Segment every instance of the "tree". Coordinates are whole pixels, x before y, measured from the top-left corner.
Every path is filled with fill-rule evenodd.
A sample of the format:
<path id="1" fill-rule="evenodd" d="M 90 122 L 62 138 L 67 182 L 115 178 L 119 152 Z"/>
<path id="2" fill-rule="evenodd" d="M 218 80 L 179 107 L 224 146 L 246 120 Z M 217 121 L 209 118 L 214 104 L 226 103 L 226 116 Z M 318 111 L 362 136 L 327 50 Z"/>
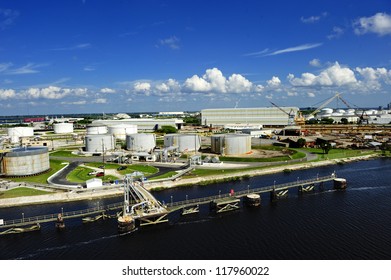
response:
<path id="1" fill-rule="evenodd" d="M 177 129 L 175 127 L 171 126 L 162 126 L 161 128 L 157 130 L 157 132 L 162 133 L 168 134 L 172 133 L 176 133 L 177 131 Z"/>
<path id="2" fill-rule="evenodd" d="M 297 146 L 300 148 L 304 147 L 306 144 L 306 140 L 302 138 L 299 138 L 297 142 Z"/>
<path id="3" fill-rule="evenodd" d="M 330 118 L 324 118 L 321 120 L 321 124 L 333 124 L 334 123 L 334 119 Z"/>
<path id="4" fill-rule="evenodd" d="M 326 142 L 324 142 L 320 144 L 321 148 L 322 149 L 324 154 L 328 154 L 332 147 L 330 143 Z"/>
<path id="5" fill-rule="evenodd" d="M 343 124 L 348 124 L 348 119 L 346 118 L 341 118 L 341 121 L 339 121 Z"/>

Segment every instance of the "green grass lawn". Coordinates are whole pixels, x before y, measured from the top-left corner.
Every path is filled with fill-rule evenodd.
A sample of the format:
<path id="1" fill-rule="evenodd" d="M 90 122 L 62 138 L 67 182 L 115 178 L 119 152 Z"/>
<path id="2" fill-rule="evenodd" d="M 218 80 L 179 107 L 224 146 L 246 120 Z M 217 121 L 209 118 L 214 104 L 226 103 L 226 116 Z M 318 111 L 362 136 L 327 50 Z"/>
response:
<path id="1" fill-rule="evenodd" d="M 8 180 L 18 182 L 26 182 L 43 184 L 47 184 L 47 179 L 52 175 L 64 167 L 64 161 L 51 159 L 50 162 L 50 171 L 43 174 L 33 176 L 25 177 L 11 178 L 7 178 Z"/>
<path id="2" fill-rule="evenodd" d="M 331 149 L 328 154 L 324 154 L 322 149 L 314 148 L 303 148 L 303 150 L 305 150 L 314 154 L 318 155 L 318 160 L 333 159 L 341 159 L 350 157 L 354 157 L 368 155 L 376 153 L 375 151 L 371 150 L 360 150 L 340 149 Z"/>
<path id="3" fill-rule="evenodd" d="M 95 170 L 85 167 L 78 166 L 77 168 L 76 168 L 67 175 L 66 179 L 71 182 L 80 183 L 84 183 L 85 181 L 95 177 L 95 175 L 88 175 L 89 171 L 90 172 Z"/>
<path id="4" fill-rule="evenodd" d="M 80 157 L 80 156 L 73 154 L 72 155 L 72 151 L 66 150 L 60 150 L 50 153 L 50 156 L 57 157 Z"/>
<path id="5" fill-rule="evenodd" d="M 80 183 L 84 183 L 88 180 L 95 177 L 95 175 L 88 175 L 89 172 L 94 171 L 94 169 L 83 166 L 79 166 L 67 175 L 67 180 L 71 182 Z M 151 174 L 157 173 L 158 169 L 152 166 L 142 165 L 128 165 L 126 169 L 117 171 L 123 176 L 132 172 L 137 171 L 144 173 L 145 176 L 149 176 Z M 109 169 L 116 169 L 122 165 L 111 163 L 105 163 L 105 164 L 97 162 L 93 162 L 89 163 L 86 163 L 86 166 L 97 168 L 100 166 L 104 165 L 106 170 Z M 101 177 L 97 177 L 104 181 L 108 181 L 122 179 L 122 177 L 120 176 L 106 175 Z"/>
<path id="6" fill-rule="evenodd" d="M 33 196 L 40 195 L 49 194 L 52 192 L 48 192 L 31 188 L 23 187 L 18 187 L 20 188 L 15 188 L 5 191 L 0 192 L 0 199 L 5 198 L 10 198 L 26 196 Z"/>
<path id="7" fill-rule="evenodd" d="M 118 171 L 119 173 L 123 175 L 137 171 L 144 173 L 145 175 L 157 173 L 158 169 L 155 167 L 147 165 L 138 164 L 134 164 L 132 165 L 123 165 L 127 167 L 127 168 L 123 170 Z M 86 166 L 89 166 L 97 168 L 100 166 L 104 165 L 106 170 L 107 169 L 117 169 L 121 165 L 113 163 L 91 162 L 90 163 L 86 163 Z"/>
<path id="8" fill-rule="evenodd" d="M 166 173 L 158 176 L 148 178 L 151 180 L 160 179 L 169 178 L 177 174 L 178 173 L 174 171 L 170 171 Z"/>

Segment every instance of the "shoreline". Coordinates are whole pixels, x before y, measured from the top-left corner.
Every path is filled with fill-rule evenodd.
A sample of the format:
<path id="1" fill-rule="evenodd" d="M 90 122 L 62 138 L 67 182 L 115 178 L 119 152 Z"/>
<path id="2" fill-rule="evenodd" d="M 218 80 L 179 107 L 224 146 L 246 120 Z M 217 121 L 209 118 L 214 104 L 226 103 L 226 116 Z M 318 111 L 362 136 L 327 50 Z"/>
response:
<path id="1" fill-rule="evenodd" d="M 240 171 L 232 173 L 220 175 L 213 175 L 201 177 L 189 178 L 180 178 L 174 181 L 156 182 L 148 182 L 143 186 L 149 191 L 166 189 L 199 184 L 209 184 L 246 177 L 252 177 L 278 173 L 288 169 L 292 171 L 296 170 L 309 169 L 325 166 L 373 159 L 382 157 L 375 154 L 373 155 L 369 155 L 354 157 L 301 163 L 296 164 L 279 166 L 256 170 L 250 170 Z M 29 205 L 46 204 L 50 203 L 71 202 L 85 200 L 92 200 L 96 199 L 114 197 L 123 195 L 123 189 L 119 187 L 102 190 L 94 190 L 83 192 L 72 191 L 66 192 L 42 195 L 11 198 L 0 199 L 0 208 L 8 208 Z"/>

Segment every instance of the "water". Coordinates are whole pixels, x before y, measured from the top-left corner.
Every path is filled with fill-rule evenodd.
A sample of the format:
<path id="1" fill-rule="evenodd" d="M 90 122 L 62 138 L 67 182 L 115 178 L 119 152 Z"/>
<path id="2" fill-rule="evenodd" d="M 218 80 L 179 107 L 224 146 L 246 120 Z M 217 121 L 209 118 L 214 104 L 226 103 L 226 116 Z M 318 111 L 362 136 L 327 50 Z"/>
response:
<path id="1" fill-rule="evenodd" d="M 338 176 L 347 179 L 349 188 L 345 191 L 333 190 L 330 182 L 323 192 L 317 191 L 310 194 L 300 195 L 294 190 L 290 190 L 289 197 L 274 203 L 270 203 L 268 194 L 262 195 L 262 206 L 258 208 L 243 207 L 236 211 L 217 215 L 209 212 L 208 205 L 201 206 L 201 213 L 183 218 L 177 213 L 169 215 L 170 223 L 139 229 L 127 234 L 119 235 L 115 219 L 86 224 L 82 224 L 80 220 L 66 221 L 67 229 L 63 232 L 56 232 L 52 223 L 43 225 L 41 231 L 17 235 L 0 236 L 0 259 L 195 259 L 391 259 L 391 240 L 389 236 L 391 229 L 390 209 L 391 201 L 391 161 L 387 159 L 372 160 L 308 170 L 294 171 L 288 175 L 283 173 L 252 178 L 236 182 L 173 189 L 155 193 L 157 198 L 169 203 L 172 195 L 174 201 L 206 196 L 229 192 L 232 187 L 236 191 L 252 188 L 276 184 L 331 174 L 335 170 Z M 27 216 L 60 212 L 62 207 L 66 211 L 97 206 L 98 201 L 81 202 L 23 207 L 8 209 L 0 209 L 0 218 L 21 218 L 22 211 Z M 120 198 L 99 200 L 100 205 L 117 202 Z"/>

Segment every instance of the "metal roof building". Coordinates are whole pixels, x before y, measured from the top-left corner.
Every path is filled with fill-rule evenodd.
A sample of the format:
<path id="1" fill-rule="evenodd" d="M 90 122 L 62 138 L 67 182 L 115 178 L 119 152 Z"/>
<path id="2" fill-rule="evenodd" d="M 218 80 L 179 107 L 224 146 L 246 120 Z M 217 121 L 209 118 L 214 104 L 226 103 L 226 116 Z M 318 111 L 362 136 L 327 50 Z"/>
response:
<path id="1" fill-rule="evenodd" d="M 286 126 L 289 121 L 289 114 L 296 115 L 299 110 L 299 107 L 281 107 L 281 109 L 273 107 L 260 107 L 258 108 L 235 108 L 213 109 L 205 109 L 201 111 L 202 121 L 202 125 L 210 125 L 216 127 L 222 127 L 229 124 L 247 124 L 252 125 L 275 126 Z M 285 113 L 282 111 L 283 109 Z"/>

